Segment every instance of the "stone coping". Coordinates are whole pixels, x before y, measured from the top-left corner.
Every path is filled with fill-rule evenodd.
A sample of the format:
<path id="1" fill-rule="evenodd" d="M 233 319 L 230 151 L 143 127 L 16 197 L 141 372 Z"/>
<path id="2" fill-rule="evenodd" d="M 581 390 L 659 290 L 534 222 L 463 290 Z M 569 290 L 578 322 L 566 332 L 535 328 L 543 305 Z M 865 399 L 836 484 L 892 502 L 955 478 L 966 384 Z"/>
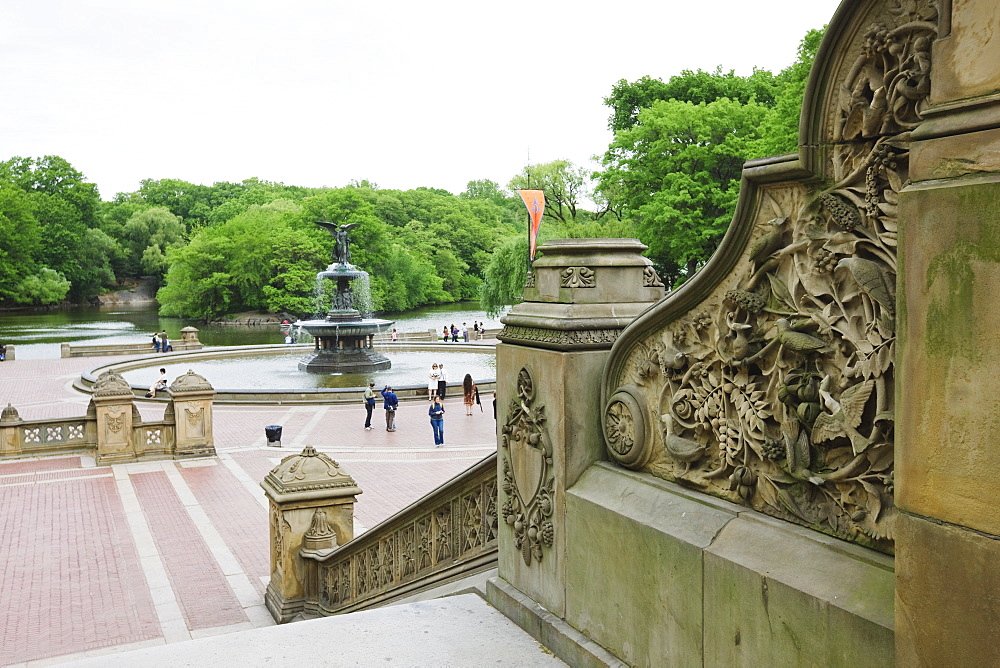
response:
<path id="1" fill-rule="evenodd" d="M 185 360 L 200 360 L 257 354 L 266 355 L 295 350 L 309 351 L 315 347 L 310 344 L 275 344 L 202 348 L 196 351 L 180 351 L 168 353 L 152 353 L 124 361 L 102 365 L 85 372 L 73 383 L 73 387 L 83 393 L 92 394 L 92 387 L 101 373 L 110 370 L 120 373 L 143 368 L 153 368 L 165 359 L 173 363 Z M 313 388 L 284 390 L 243 388 L 215 388 L 214 404 L 275 404 L 352 403 L 358 401 L 358 396 L 366 387 L 345 388 Z M 410 352 L 438 352 L 445 351 L 483 353 L 494 351 L 496 341 L 482 343 L 402 342 L 382 342 L 378 348 Z M 418 384 L 393 386 L 399 400 L 427 400 L 427 383 Z M 156 398 L 145 398 L 148 386 L 132 383 L 131 388 L 135 397 L 144 401 L 166 403 L 170 401 L 170 392 L 160 392 Z M 476 383 L 482 394 L 492 392 L 496 389 L 495 379 L 485 379 Z M 461 388 L 461 382 L 448 383 L 448 388 Z"/>

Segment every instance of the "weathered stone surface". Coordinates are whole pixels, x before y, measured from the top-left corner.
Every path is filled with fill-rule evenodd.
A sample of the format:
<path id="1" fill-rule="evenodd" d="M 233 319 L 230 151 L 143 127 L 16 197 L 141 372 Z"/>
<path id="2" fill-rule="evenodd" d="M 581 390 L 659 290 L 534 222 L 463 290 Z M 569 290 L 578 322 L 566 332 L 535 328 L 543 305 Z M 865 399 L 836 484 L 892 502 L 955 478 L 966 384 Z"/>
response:
<path id="1" fill-rule="evenodd" d="M 898 666 L 993 666 L 1000 665 L 1000 643 L 996 639 L 1000 624 L 1000 539 L 904 513 L 898 522 L 896 569 L 896 650 Z"/>
<path id="2" fill-rule="evenodd" d="M 902 370 L 898 434 L 905 446 L 897 451 L 897 504 L 904 510 L 1000 536 L 995 472 L 1000 469 L 1000 450 L 995 446 L 1000 427 L 1000 394 L 991 390 L 1000 374 L 1000 348 L 996 344 L 1000 305 L 995 296 L 1000 292 L 1000 174 L 977 178 L 910 186 L 900 197 L 901 214 L 908 222 L 901 236 L 901 282 L 905 287 L 901 323 Z"/>
<path id="3" fill-rule="evenodd" d="M 605 464 L 592 466 L 567 494 L 567 525 L 566 621 L 632 665 L 702 666 L 703 610 L 703 551 L 723 527 L 736 517 L 736 506 L 700 495 L 697 501 L 673 485 L 645 475 L 616 470 Z"/>
<path id="4" fill-rule="evenodd" d="M 705 665 L 762 665 L 893 666 L 893 581 L 892 558 L 757 514 L 747 513 L 725 526 L 704 555 Z"/>
<path id="5" fill-rule="evenodd" d="M 931 103 L 938 104 L 996 93 L 1000 88 L 1000 72 L 995 65 L 1000 59 L 1000 41 L 994 37 L 1000 17 L 1000 6 L 992 2 L 978 2 L 957 0 L 946 4 L 949 9 L 950 36 L 935 43 L 933 53 L 935 84 L 932 91 Z"/>
<path id="6" fill-rule="evenodd" d="M 980 174 L 986 172 L 1000 172 L 1000 128 L 984 131 L 927 140 L 913 144 L 910 156 L 910 176 L 914 182 L 932 179 L 941 179 Z"/>

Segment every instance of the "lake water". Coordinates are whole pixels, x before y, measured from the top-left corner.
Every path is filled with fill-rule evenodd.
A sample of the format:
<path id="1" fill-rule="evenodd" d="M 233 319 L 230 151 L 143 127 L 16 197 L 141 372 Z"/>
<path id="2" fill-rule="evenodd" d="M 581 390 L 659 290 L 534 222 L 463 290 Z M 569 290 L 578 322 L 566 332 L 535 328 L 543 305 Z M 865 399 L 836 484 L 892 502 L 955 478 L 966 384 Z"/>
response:
<path id="1" fill-rule="evenodd" d="M 158 316 L 155 306 L 110 305 L 106 306 L 87 306 L 48 310 L 0 314 L 0 343 L 16 345 L 16 359 L 59 358 L 61 343 L 84 343 L 96 345 L 119 343 L 136 343 L 149 341 L 153 332 L 165 330 L 171 339 L 180 339 L 180 328 L 190 325 L 199 329 L 199 339 L 205 346 L 225 346 L 282 343 L 283 335 L 277 326 L 210 325 L 191 320 Z M 438 331 L 445 325 L 468 323 L 470 327 L 474 320 L 485 322 L 488 328 L 500 328 L 499 318 L 489 318 L 476 301 L 426 307 L 399 314 L 380 314 L 379 317 L 396 321 L 393 327 L 402 332 L 424 332 L 432 328 Z"/>

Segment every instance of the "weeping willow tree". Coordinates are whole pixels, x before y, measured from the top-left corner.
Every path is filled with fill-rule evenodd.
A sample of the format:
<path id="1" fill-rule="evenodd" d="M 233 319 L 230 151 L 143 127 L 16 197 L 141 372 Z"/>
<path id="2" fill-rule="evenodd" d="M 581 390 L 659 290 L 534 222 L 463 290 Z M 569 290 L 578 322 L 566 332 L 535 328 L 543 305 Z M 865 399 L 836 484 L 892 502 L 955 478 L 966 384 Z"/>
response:
<path id="1" fill-rule="evenodd" d="M 525 235 L 507 239 L 493 253 L 484 273 L 484 279 L 480 291 L 480 300 L 482 308 L 492 317 L 499 315 L 506 306 L 519 303 L 522 299 L 527 269 L 528 242 Z"/>

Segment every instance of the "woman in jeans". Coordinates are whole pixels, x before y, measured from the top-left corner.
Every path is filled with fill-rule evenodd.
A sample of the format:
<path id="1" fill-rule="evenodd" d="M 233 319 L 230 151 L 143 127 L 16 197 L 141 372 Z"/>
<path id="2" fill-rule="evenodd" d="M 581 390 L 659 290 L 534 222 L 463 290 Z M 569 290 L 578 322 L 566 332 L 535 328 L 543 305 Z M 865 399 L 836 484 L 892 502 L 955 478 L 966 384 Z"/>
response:
<path id="1" fill-rule="evenodd" d="M 444 416 L 445 408 L 439 398 L 435 396 L 433 402 L 429 408 L 429 414 L 435 442 L 435 446 L 442 446 L 444 443 Z"/>

